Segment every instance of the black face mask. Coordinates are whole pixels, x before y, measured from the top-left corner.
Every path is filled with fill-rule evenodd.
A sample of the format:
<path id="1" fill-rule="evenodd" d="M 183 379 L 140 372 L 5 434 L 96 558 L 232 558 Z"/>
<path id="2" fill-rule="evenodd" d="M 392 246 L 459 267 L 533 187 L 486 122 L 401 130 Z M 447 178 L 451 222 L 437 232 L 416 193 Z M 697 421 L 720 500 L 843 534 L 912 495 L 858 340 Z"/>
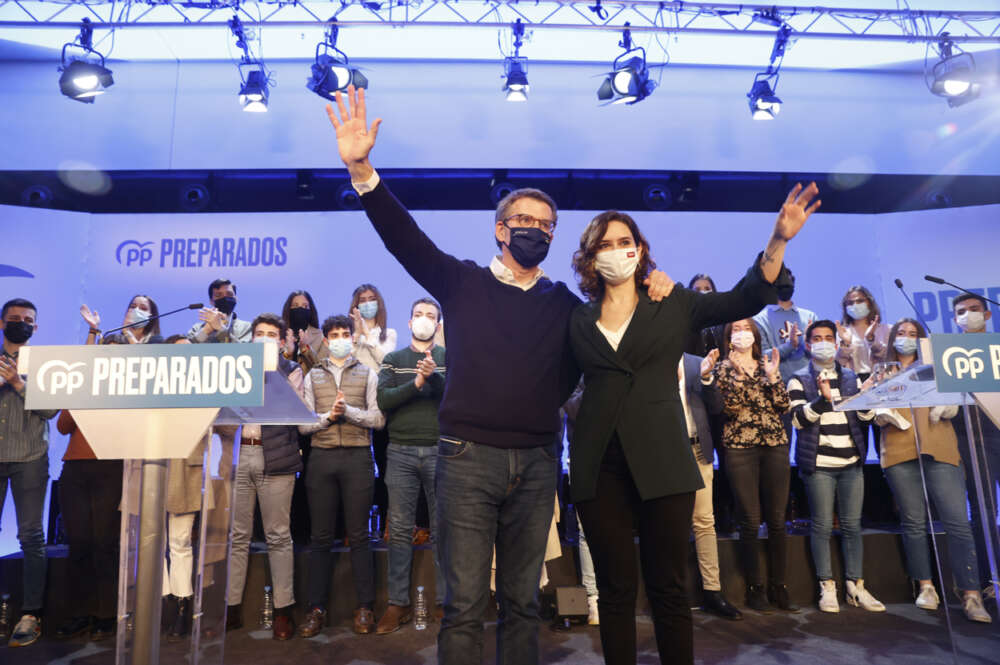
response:
<path id="1" fill-rule="evenodd" d="M 777 288 L 777 295 L 780 300 L 786 302 L 791 300 L 794 293 L 794 285 Z"/>
<path id="2" fill-rule="evenodd" d="M 227 297 L 218 298 L 213 301 L 215 308 L 226 315 L 230 315 L 235 309 L 236 303 L 237 301 L 235 297 L 231 296 L 225 296 Z"/>
<path id="3" fill-rule="evenodd" d="M 509 228 L 511 241 L 508 246 L 512 256 L 517 263 L 526 268 L 534 268 L 545 259 L 549 250 L 550 236 L 539 228 Z"/>
<path id="4" fill-rule="evenodd" d="M 303 330 L 307 329 L 311 321 L 311 311 L 309 308 L 301 307 L 294 307 L 289 310 L 290 327 L 294 330 Z"/>
<path id="5" fill-rule="evenodd" d="M 32 325 L 26 322 L 20 321 L 9 321 L 4 324 L 3 334 L 6 340 L 14 344 L 24 344 L 32 336 L 34 329 Z"/>

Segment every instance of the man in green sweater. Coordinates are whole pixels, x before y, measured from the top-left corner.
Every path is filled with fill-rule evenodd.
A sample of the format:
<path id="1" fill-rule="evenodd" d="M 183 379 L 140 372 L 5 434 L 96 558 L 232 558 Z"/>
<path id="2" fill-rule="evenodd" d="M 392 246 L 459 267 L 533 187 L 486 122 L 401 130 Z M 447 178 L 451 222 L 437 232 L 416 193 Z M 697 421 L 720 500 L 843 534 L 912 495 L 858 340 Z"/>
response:
<path id="1" fill-rule="evenodd" d="M 437 535 L 434 487 L 439 433 L 438 410 L 445 388 L 445 350 L 433 343 L 440 324 L 440 306 L 431 298 L 421 298 L 412 305 L 410 323 L 411 337 L 410 346 L 385 355 L 379 375 L 377 398 L 379 409 L 386 415 L 389 438 L 386 481 L 389 499 L 389 557 L 388 584 L 389 606 L 376 628 L 377 635 L 394 632 L 411 620 L 410 585 L 412 553 L 412 538 L 420 489 L 424 490 L 429 511 L 436 574 L 436 596 L 439 602 L 444 598 L 443 581 L 438 563 L 436 540 Z"/>

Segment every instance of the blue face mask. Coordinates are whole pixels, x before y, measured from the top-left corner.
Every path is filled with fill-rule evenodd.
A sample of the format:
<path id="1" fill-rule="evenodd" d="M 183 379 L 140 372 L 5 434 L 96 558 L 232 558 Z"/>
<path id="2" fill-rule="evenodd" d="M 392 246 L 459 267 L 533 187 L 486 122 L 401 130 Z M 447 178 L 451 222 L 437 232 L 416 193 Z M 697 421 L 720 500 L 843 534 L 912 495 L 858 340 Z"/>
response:
<path id="1" fill-rule="evenodd" d="M 328 341 L 328 346 L 331 356 L 339 360 L 348 357 L 353 349 L 353 344 L 350 339 L 342 338 L 336 338 Z"/>
<path id="2" fill-rule="evenodd" d="M 375 317 L 378 311 L 379 306 L 377 301 L 370 301 L 359 303 L 358 308 L 361 315 L 364 319 L 371 319 Z"/>
<path id="3" fill-rule="evenodd" d="M 510 240 L 508 246 L 512 256 L 517 263 L 525 268 L 534 268 L 545 259 L 549 250 L 551 238 L 547 233 L 537 228 L 508 227 L 510 234 Z"/>
<path id="4" fill-rule="evenodd" d="M 833 342 L 823 341 L 822 341 L 811 344 L 810 352 L 813 358 L 821 363 L 825 363 L 833 360 L 836 354 L 836 347 Z"/>
<path id="5" fill-rule="evenodd" d="M 916 338 L 900 336 L 897 336 L 893 343 L 895 350 L 901 355 L 906 355 L 906 356 L 915 354 L 918 346 Z"/>
<path id="6" fill-rule="evenodd" d="M 850 318 L 856 321 L 868 318 L 870 311 L 869 307 L 867 303 L 854 303 L 846 306 L 846 312 Z"/>

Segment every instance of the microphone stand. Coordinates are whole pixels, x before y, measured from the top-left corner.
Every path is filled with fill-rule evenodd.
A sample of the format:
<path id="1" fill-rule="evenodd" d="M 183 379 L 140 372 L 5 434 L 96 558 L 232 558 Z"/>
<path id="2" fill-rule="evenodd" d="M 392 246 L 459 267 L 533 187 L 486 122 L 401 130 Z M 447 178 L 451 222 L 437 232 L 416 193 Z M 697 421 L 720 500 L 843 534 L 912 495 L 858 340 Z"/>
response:
<path id="1" fill-rule="evenodd" d="M 1000 308 L 1000 302 L 997 301 L 976 293 L 947 281 L 941 278 L 929 275 L 925 275 L 924 278 L 927 281 L 938 284 L 946 284 L 960 291 L 980 298 Z"/>
<path id="2" fill-rule="evenodd" d="M 913 302 L 904 289 L 902 281 L 897 277 L 894 282 L 914 312 L 918 321 L 919 321 L 924 328 L 925 332 L 929 334 L 930 330 L 928 325 L 923 318 Z"/>
<path id="3" fill-rule="evenodd" d="M 146 320 L 124 325 L 107 331 L 103 331 L 100 333 L 102 337 L 118 332 L 122 330 L 137 327 L 143 328 L 150 323 L 163 317 L 182 311 L 200 309 L 203 307 L 203 303 L 193 303 L 170 311 L 159 314 Z"/>

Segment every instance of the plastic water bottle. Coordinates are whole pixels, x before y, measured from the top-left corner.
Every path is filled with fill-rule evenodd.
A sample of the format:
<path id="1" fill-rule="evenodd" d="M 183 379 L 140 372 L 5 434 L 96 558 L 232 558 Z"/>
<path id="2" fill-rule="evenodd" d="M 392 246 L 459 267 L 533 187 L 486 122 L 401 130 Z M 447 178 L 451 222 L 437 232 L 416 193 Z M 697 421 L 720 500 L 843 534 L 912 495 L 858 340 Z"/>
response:
<path id="1" fill-rule="evenodd" d="M 416 630 L 426 630 L 428 621 L 428 613 L 424 587 L 418 585 L 415 604 L 414 621 L 414 626 Z"/>
<path id="2" fill-rule="evenodd" d="M 274 610 L 272 586 L 264 586 L 264 599 L 260 614 L 260 627 L 264 629 L 269 630 L 273 628 L 273 620 Z"/>
<path id="3" fill-rule="evenodd" d="M 10 595 L 5 593 L 0 600 L 0 635 L 6 636 L 10 634 L 11 626 L 11 612 L 9 599 Z"/>

